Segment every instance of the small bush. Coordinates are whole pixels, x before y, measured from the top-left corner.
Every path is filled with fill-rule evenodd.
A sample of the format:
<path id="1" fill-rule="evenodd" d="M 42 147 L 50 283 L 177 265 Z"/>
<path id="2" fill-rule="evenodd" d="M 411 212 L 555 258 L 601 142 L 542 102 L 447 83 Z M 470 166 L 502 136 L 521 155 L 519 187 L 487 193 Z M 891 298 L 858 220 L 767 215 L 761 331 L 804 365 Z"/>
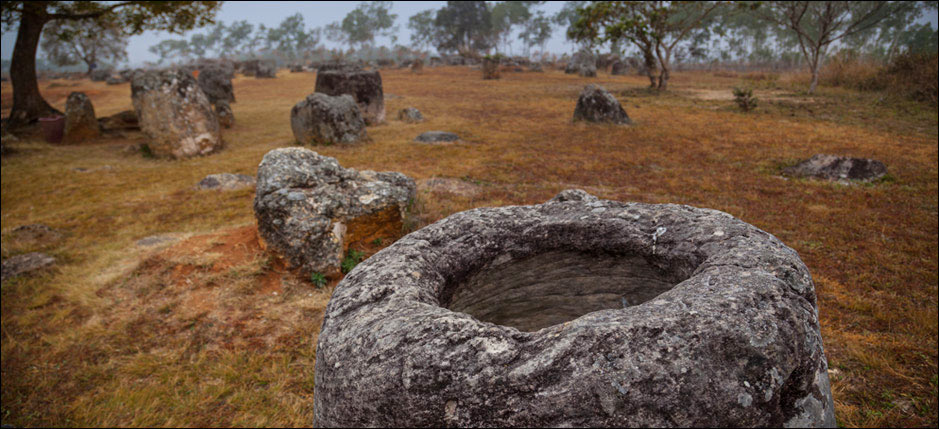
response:
<path id="1" fill-rule="evenodd" d="M 757 99 L 753 95 L 753 90 L 749 88 L 736 88 L 736 86 L 733 90 L 735 101 L 738 105 L 744 112 L 748 112 L 752 110 L 756 107 L 757 103 Z"/>
<path id="2" fill-rule="evenodd" d="M 914 100 L 926 102 L 934 106 L 939 104 L 939 68 L 939 54 L 935 53 L 927 54 L 910 54 L 898 55 L 881 73 L 881 79 L 885 82 L 885 86 L 892 92 L 903 95 Z"/>
<path id="3" fill-rule="evenodd" d="M 349 249 L 347 254 L 345 258 L 341 261 L 341 270 L 343 274 L 347 274 L 360 262 L 364 259 L 364 253 L 362 252 L 351 249 Z"/>
<path id="4" fill-rule="evenodd" d="M 311 281 L 315 287 L 319 289 L 324 287 L 327 283 L 327 279 L 323 274 L 318 272 L 314 272 L 311 276 Z"/>

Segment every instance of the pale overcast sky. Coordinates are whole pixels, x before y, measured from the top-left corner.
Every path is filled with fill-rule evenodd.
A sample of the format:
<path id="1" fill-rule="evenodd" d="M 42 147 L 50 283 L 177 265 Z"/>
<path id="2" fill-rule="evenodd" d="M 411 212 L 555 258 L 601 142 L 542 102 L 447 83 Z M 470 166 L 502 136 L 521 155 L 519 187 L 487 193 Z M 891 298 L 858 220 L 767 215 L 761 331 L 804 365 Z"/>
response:
<path id="1" fill-rule="evenodd" d="M 308 28 L 321 27 L 336 21 L 340 21 L 353 9 L 357 6 L 359 2 L 255 2 L 225 1 L 215 20 L 229 23 L 240 20 L 246 20 L 254 25 L 263 24 L 269 27 L 275 26 L 288 17 L 298 12 L 303 15 Z M 129 62 L 131 66 L 140 66 L 145 61 L 154 61 L 159 59 L 148 51 L 149 47 L 164 39 L 186 37 L 163 32 L 148 32 L 141 35 L 132 37 L 128 47 Z M 407 27 L 408 18 L 419 12 L 429 9 L 438 9 L 447 3 L 443 1 L 430 1 L 426 2 L 408 1 L 395 1 L 392 7 L 392 13 L 398 14 L 396 24 L 399 28 L 398 43 L 409 45 L 410 33 Z M 556 28 L 552 37 L 547 46 L 547 50 L 558 54 L 570 51 L 573 47 L 565 40 L 564 29 Z M 15 29 L 2 35 L 2 54 L 0 58 L 7 59 L 11 57 L 16 35 Z M 548 2 L 536 8 L 550 15 L 557 13 L 563 6 L 564 2 Z M 927 19 L 936 29 L 937 19 L 935 11 L 930 11 Z M 523 47 L 520 41 L 514 44 L 514 53 L 520 53 Z M 390 40 L 383 38 L 376 41 L 378 45 L 390 45 Z M 323 43 L 328 47 L 336 46 L 324 38 Z"/>

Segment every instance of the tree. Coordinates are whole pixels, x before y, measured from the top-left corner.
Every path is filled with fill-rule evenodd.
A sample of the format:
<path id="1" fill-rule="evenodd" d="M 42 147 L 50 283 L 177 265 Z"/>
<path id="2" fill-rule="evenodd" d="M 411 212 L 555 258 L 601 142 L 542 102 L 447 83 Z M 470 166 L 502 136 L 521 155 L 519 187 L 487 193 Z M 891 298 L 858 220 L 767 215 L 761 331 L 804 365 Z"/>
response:
<path id="1" fill-rule="evenodd" d="M 305 25 L 303 16 L 298 13 L 287 18 L 277 27 L 269 29 L 267 35 L 267 47 L 275 50 L 282 56 L 289 61 L 294 61 L 300 58 L 305 58 L 309 56 L 310 51 L 314 50 L 319 42 L 321 30 L 318 28 L 307 30 Z"/>
<path id="2" fill-rule="evenodd" d="M 361 2 L 357 7 L 347 14 L 340 24 L 331 24 L 331 32 L 341 31 L 341 36 L 333 34 L 334 40 L 338 38 L 352 46 L 357 44 L 361 47 L 374 42 L 376 36 L 393 36 L 397 29 L 394 25 L 397 15 L 389 13 L 392 3 L 388 1 Z"/>
<path id="3" fill-rule="evenodd" d="M 754 10 L 755 16 L 786 29 L 796 40 L 805 61 L 812 75 L 808 93 L 814 93 L 817 87 L 820 68 L 828 47 L 834 42 L 872 29 L 884 20 L 893 15 L 908 13 L 908 9 L 916 7 L 915 2 L 896 2 L 878 1 L 874 2 L 854 1 L 781 1 L 762 4 Z"/>
<path id="4" fill-rule="evenodd" d="M 541 10 L 538 13 L 527 21 L 519 37 L 524 41 L 526 48 L 526 56 L 530 56 L 530 49 L 535 46 L 540 47 L 541 52 L 545 52 L 545 46 L 552 34 L 553 28 L 551 19 L 545 15 Z"/>
<path id="5" fill-rule="evenodd" d="M 13 128 L 25 125 L 41 117 L 60 113 L 46 102 L 40 94 L 36 74 L 36 55 L 43 28 L 48 23 L 60 20 L 78 21 L 82 20 L 107 21 L 115 22 L 129 35 L 139 34 L 146 30 L 161 30 L 173 32 L 180 32 L 211 23 L 221 3 L 214 1 L 165 2 L 128 1 L 120 2 L 88 1 L 3 1 L 0 6 L 4 33 L 17 24 L 17 37 L 12 55 L 10 73 L 14 92 L 9 124 Z"/>
<path id="6" fill-rule="evenodd" d="M 532 17 L 531 7 L 542 2 L 534 1 L 503 1 L 495 4 L 491 10 L 492 28 L 495 38 L 500 41 L 503 46 L 503 50 L 507 51 L 511 35 L 515 27 L 523 25 L 529 21 Z"/>
<path id="7" fill-rule="evenodd" d="M 41 41 L 41 47 L 49 61 L 58 66 L 67 66 L 84 63 L 90 73 L 99 62 L 117 63 L 127 58 L 126 47 L 128 42 L 128 38 L 120 27 L 111 22 L 104 21 L 98 22 L 89 20 L 75 21 L 58 20 L 52 22 L 44 29 Z"/>
<path id="8" fill-rule="evenodd" d="M 148 51 L 157 55 L 160 57 L 158 64 L 162 64 L 166 60 L 177 58 L 182 59 L 189 59 L 192 55 L 190 48 L 189 42 L 183 39 L 166 39 L 148 48 Z"/>
<path id="9" fill-rule="evenodd" d="M 417 13 L 409 18 L 407 26 L 411 31 L 410 37 L 412 46 L 420 51 L 425 48 L 436 44 L 439 37 L 435 22 L 436 10 L 430 9 Z"/>
<path id="10" fill-rule="evenodd" d="M 552 17 L 552 22 L 556 25 L 566 30 L 567 40 L 574 42 L 576 44 L 580 44 L 586 47 L 595 42 L 591 39 L 579 39 L 573 36 L 573 34 L 570 30 L 580 18 L 579 11 L 581 9 L 587 5 L 587 1 L 568 1 L 559 12 Z"/>
<path id="11" fill-rule="evenodd" d="M 449 1 L 446 6 L 437 11 L 433 25 L 438 29 L 437 50 L 443 52 L 459 52 L 465 55 L 475 55 L 482 51 L 487 51 L 493 47 L 492 34 L 493 36 L 491 13 L 485 1 Z"/>
<path id="12" fill-rule="evenodd" d="M 660 69 L 657 86 L 658 90 L 666 90 L 670 76 L 671 62 L 676 46 L 704 24 L 721 6 L 722 2 L 675 2 L 653 1 L 619 1 L 617 2 L 594 2 L 579 10 L 579 18 L 569 30 L 569 35 L 577 39 L 591 39 L 602 43 L 628 40 L 639 48 L 648 65 L 653 54 Z"/>

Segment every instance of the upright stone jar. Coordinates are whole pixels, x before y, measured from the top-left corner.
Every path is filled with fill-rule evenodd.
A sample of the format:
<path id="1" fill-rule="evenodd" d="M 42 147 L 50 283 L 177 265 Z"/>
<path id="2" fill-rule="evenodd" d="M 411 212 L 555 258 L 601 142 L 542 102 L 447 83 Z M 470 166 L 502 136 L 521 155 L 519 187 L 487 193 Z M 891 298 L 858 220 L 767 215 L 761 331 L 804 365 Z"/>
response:
<path id="1" fill-rule="evenodd" d="M 322 426 L 835 426 L 833 409 L 811 275 L 796 253 L 769 234 L 722 212 L 677 205 L 655 205 L 599 200 L 581 191 L 566 191 L 542 205 L 475 209 L 451 216 L 407 236 L 358 265 L 334 290 L 320 333 L 315 368 L 315 425 Z"/>

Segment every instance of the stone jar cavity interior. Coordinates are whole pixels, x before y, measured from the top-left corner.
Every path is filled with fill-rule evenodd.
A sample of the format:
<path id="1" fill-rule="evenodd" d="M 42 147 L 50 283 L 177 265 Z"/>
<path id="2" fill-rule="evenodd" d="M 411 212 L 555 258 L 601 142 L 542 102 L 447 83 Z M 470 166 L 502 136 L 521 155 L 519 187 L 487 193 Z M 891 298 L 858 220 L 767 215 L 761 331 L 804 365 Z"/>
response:
<path id="1" fill-rule="evenodd" d="M 689 276 L 688 268 L 693 267 L 693 261 L 672 265 L 658 264 L 654 255 L 611 252 L 601 249 L 578 251 L 553 249 L 532 255 L 502 255 L 464 280 L 451 286 L 453 295 L 447 306 L 450 310 L 466 313 L 481 321 L 514 327 L 522 331 L 530 332 L 576 319 L 581 316 L 599 310 L 628 308 L 644 303 L 669 290 Z M 587 228 L 571 233 L 587 235 L 595 233 Z M 541 237 L 530 237 L 537 241 Z"/>

